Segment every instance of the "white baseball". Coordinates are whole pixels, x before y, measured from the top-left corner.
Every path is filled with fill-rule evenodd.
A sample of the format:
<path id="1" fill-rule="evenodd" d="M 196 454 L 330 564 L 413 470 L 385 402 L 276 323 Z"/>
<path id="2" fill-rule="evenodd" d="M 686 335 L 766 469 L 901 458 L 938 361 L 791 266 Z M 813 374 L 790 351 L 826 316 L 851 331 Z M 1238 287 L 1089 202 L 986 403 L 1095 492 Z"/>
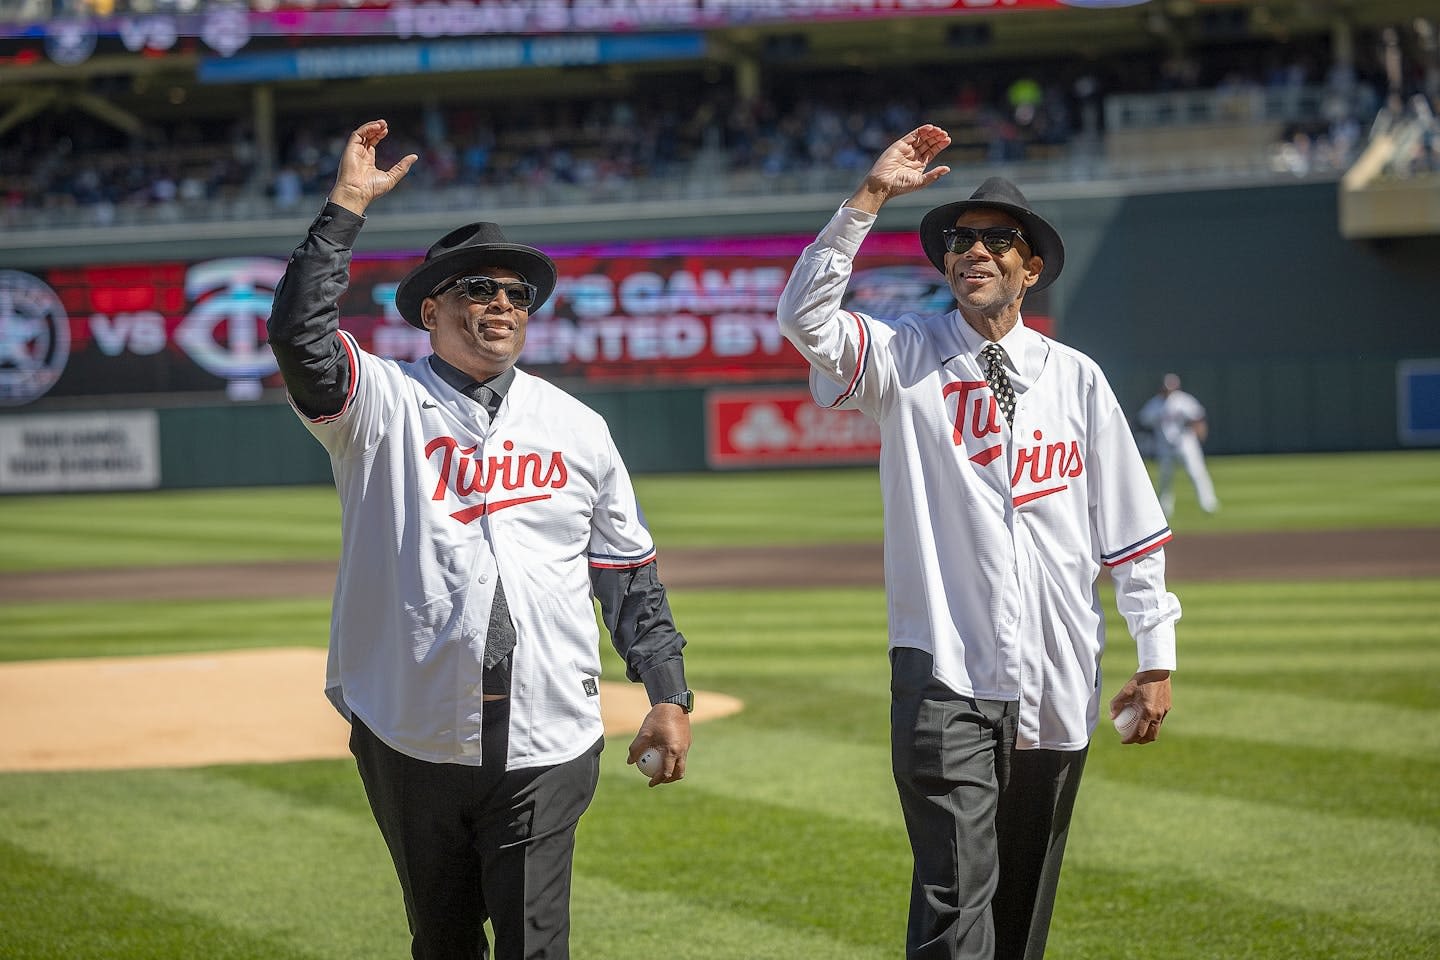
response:
<path id="1" fill-rule="evenodd" d="M 1113 719 L 1114 726 L 1122 739 L 1127 739 L 1134 733 L 1140 718 L 1140 713 L 1134 704 L 1127 704 Z"/>
<path id="2" fill-rule="evenodd" d="M 662 772 L 663 756 L 660 751 L 654 748 L 649 748 L 636 760 L 636 766 L 643 775 L 652 779 Z"/>

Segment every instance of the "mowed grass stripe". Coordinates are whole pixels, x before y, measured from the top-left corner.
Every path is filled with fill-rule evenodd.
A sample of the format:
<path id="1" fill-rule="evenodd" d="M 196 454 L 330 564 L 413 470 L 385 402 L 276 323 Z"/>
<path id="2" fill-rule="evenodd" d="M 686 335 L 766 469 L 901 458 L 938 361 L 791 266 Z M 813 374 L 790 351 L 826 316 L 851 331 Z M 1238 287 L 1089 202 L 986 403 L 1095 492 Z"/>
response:
<path id="1" fill-rule="evenodd" d="M 1351 581 L 1186 584 L 1179 589 L 1184 615 L 1178 626 L 1179 670 L 1174 681 L 1179 696 L 1188 688 L 1228 688 L 1259 702 L 1276 691 L 1308 698 L 1331 710 L 1357 703 L 1430 711 L 1440 702 L 1440 649 L 1434 641 L 1440 616 L 1440 580 L 1365 580 Z M 1107 684 L 1134 668 L 1134 651 L 1119 617 L 1110 611 L 1107 626 L 1112 642 L 1104 664 Z M 1107 611 L 1112 609 L 1109 589 L 1104 589 Z"/>
<path id="2" fill-rule="evenodd" d="M 1194 737 L 1222 737 L 1240 742 L 1272 746 L 1321 746 L 1337 753 L 1371 754 L 1440 762 L 1440 711 L 1405 707 L 1353 698 L 1341 684 L 1330 697 L 1306 697 L 1273 691 L 1260 696 L 1250 690 L 1235 690 L 1190 682 L 1178 690 L 1179 708 L 1166 722 L 1165 732 Z M 1173 683 L 1180 684 L 1178 672 Z"/>
<path id="3" fill-rule="evenodd" d="M 4 922 L 0 924 L 0 956 L 38 960 L 156 960 L 160 958 L 204 958 L 208 960 L 313 960 L 319 956 L 277 939 L 258 937 L 136 894 L 122 884 L 106 882 L 85 869 L 54 866 L 43 857 L 0 840 L 0 903 L 4 904 Z"/>
<path id="4" fill-rule="evenodd" d="M 741 807 L 752 804 L 778 807 L 804 814 L 858 822 L 890 830 L 899 826 L 899 809 L 890 764 L 888 743 L 883 736 L 876 742 L 855 743 L 852 739 L 791 730 L 738 729 L 738 722 L 725 720 L 726 729 L 704 728 L 691 752 L 684 784 L 685 792 L 700 792 Z M 645 787 L 644 779 L 624 764 L 624 744 L 617 742 L 616 763 L 627 775 L 619 782 L 619 788 Z"/>
<path id="5" fill-rule="evenodd" d="M 1434 526 L 1440 519 L 1440 486 L 1433 482 L 1440 469 L 1440 453 L 1431 449 L 1331 454 L 1299 454 L 1211 457 L 1207 463 L 1223 508 L 1214 516 L 1204 516 L 1195 504 L 1193 489 L 1182 475 L 1176 478 L 1177 509 L 1171 523 L 1178 531 L 1283 530 Z"/>
<path id="6" fill-rule="evenodd" d="M 1134 785 L 1086 774 L 1069 847 L 1078 865 L 1140 876 L 1163 878 L 1188 877 L 1233 897 L 1267 903 L 1277 908 L 1305 910 L 1323 908 L 1329 913 L 1432 937 L 1440 928 L 1440 867 L 1434 853 L 1440 846 L 1440 829 L 1397 820 L 1319 812 L 1231 796 L 1189 793 L 1155 781 Z M 1336 784 L 1336 789 L 1383 789 L 1379 784 Z"/>
<path id="7" fill-rule="evenodd" d="M 1422 827 L 1440 827 L 1440 805 L 1436 801 L 1436 784 L 1440 782 L 1440 760 L 1433 756 L 1369 753 L 1329 748 L 1321 743 L 1266 745 L 1220 735 L 1193 735 L 1181 732 L 1180 718 L 1193 712 L 1189 703 L 1166 723 L 1161 745 L 1155 748 L 1122 747 L 1103 732 L 1097 732 L 1086 773 L 1141 787 L 1156 784 L 1197 796 L 1240 797 L 1270 805 L 1356 818 L 1379 818 L 1403 821 Z M 1390 735 L 1384 731 L 1376 731 L 1376 738 Z"/>
<path id="8" fill-rule="evenodd" d="M 1110 960 L 1133 953 L 1156 958 L 1190 957 L 1206 960 L 1431 960 L 1440 954 L 1440 939 L 1432 931 L 1396 928 L 1328 910 L 1323 904 L 1277 909 L 1269 903 L 1167 869 L 1146 871 L 1110 870 L 1080 864 L 1073 855 L 1067 858 L 1046 955 L 1071 960 Z"/>
<path id="9" fill-rule="evenodd" d="M 1204 609 L 1206 627 L 1265 626 L 1267 635 L 1274 629 L 1296 624 L 1317 632 L 1321 639 L 1341 628 L 1381 624 L 1406 629 L 1416 626 L 1413 617 L 1422 616 L 1419 627 L 1434 623 L 1433 616 L 1440 616 L 1440 579 L 1374 579 L 1352 580 L 1318 579 L 1306 580 L 1192 582 L 1175 586 L 1186 612 L 1180 629 L 1192 626 L 1191 608 Z M 1249 638 L 1240 633 L 1212 639 L 1244 649 Z M 1383 641 L 1378 630 L 1368 634 Z M 1223 596 L 1224 604 L 1213 602 Z"/>
<path id="10" fill-rule="evenodd" d="M 897 955 L 894 943 L 904 938 L 899 917 L 887 917 L 891 944 L 865 946 L 841 939 L 806 924 L 789 924 L 761 919 L 729 906 L 718 909 L 695 903 L 688 895 L 692 877 L 707 868 L 704 861 L 679 862 L 657 863 L 655 869 L 670 873 L 670 888 L 662 892 L 640 891 L 606 881 L 581 867 L 576 869 L 572 901 L 572 955 L 590 960 L 653 960 L 672 957 L 681 960 L 802 960 L 832 958 L 851 960 L 892 960 Z"/>
<path id="11" fill-rule="evenodd" d="M 323 646 L 328 642 L 330 607 L 329 598 L 261 600 L 114 601 L 0 604 L 0 661 L 195 652 L 287 646 Z"/>
<path id="12" fill-rule="evenodd" d="M 289 803 L 283 795 L 192 770 L 94 774 L 6 775 L 0 795 L 0 836 L 54 868 L 76 872 L 176 913 L 249 939 L 290 943 L 297 954 L 319 958 L 395 958 L 408 952 L 403 910 L 388 854 L 368 813 Z M 206 950 L 174 955 L 207 956 Z"/>
<path id="13" fill-rule="evenodd" d="M 691 904 L 780 928 L 810 931 L 855 948 L 894 950 L 902 934 L 911 868 L 908 847 L 897 815 L 890 827 L 858 819 L 688 789 L 683 782 L 677 789 L 648 791 L 632 770 L 633 787 L 605 782 L 581 825 L 575 868 L 626 890 L 678 898 Z M 810 786 L 817 792 L 845 792 L 844 771 L 831 771 Z M 850 956 L 845 949 L 822 956 Z"/>
<path id="14" fill-rule="evenodd" d="M 119 566 L 317 559 L 333 559 L 339 553 L 339 509 L 333 488 L 318 486 L 250 488 L 142 493 L 46 495 L 0 498 L 0 529 L 4 530 L 5 549 L 0 552 L 0 570 L 18 571 Z"/>

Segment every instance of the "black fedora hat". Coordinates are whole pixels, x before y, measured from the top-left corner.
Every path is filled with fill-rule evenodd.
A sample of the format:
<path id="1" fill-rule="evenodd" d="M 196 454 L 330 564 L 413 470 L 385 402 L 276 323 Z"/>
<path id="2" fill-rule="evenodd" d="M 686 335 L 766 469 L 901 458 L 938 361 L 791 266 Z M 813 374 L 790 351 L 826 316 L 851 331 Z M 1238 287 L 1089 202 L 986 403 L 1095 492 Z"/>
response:
<path id="1" fill-rule="evenodd" d="M 402 317 L 413 326 L 423 329 L 420 305 L 445 280 L 485 267 L 505 267 L 513 270 L 538 288 L 536 300 L 529 308 L 530 313 L 537 312 L 553 292 L 557 281 L 557 269 L 550 257 L 534 247 L 507 241 L 500 226 L 491 222 L 475 222 L 452 230 L 429 248 L 423 262 L 410 271 L 397 285 L 395 303 Z"/>
<path id="2" fill-rule="evenodd" d="M 1034 253 L 1044 260 L 1041 275 L 1031 290 L 1040 290 L 1052 283 L 1064 267 L 1064 246 L 1059 234 L 1051 224 L 1032 210 L 1022 192 L 1009 180 L 998 176 L 986 179 L 968 200 L 951 202 L 930 210 L 922 220 L 920 231 L 922 247 L 929 261 L 943 274 L 946 251 L 942 231 L 953 226 L 960 215 L 969 209 L 990 208 L 1005 212 L 1018 221 Z"/>

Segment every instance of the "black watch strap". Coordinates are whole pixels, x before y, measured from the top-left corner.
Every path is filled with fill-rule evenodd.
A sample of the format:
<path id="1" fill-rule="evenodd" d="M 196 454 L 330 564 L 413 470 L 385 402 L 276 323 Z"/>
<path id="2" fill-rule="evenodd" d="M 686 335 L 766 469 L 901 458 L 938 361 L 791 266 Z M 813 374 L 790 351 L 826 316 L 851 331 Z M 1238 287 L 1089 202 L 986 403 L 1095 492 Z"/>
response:
<path id="1" fill-rule="evenodd" d="M 681 706 L 685 713 L 690 714 L 694 708 L 694 692 L 688 689 L 679 693 L 658 701 L 656 705 L 663 703 L 675 704 Z"/>

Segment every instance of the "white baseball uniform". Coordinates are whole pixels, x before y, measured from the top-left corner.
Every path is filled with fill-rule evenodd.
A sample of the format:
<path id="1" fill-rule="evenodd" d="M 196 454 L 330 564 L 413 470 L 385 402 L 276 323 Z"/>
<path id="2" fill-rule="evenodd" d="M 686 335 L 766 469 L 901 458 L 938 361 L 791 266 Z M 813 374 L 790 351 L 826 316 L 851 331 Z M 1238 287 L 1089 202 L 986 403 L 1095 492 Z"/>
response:
<path id="1" fill-rule="evenodd" d="M 589 750 L 603 732 L 598 696 L 599 636 L 591 593 L 590 567 L 636 568 L 654 559 L 654 545 L 638 508 L 631 481 L 602 417 L 563 391 L 518 369 L 494 421 L 482 406 L 444 381 L 426 360 L 404 363 L 373 357 L 342 331 L 352 373 L 344 408 L 334 416 L 301 419 L 329 453 L 342 506 L 341 573 L 336 586 L 326 693 L 347 720 L 352 709 L 379 738 L 404 754 L 424 760 L 476 765 L 481 761 L 481 665 L 497 574 L 502 578 L 517 639 L 512 666 L 508 768 L 561 764 Z"/>
<path id="2" fill-rule="evenodd" d="M 1173 477 L 1177 457 L 1194 486 L 1200 507 L 1210 514 L 1218 509 L 1219 503 L 1205 463 L 1202 447 L 1193 425 L 1206 419 L 1205 409 L 1194 396 L 1177 388 L 1166 394 L 1156 394 L 1142 407 L 1138 416 L 1140 423 L 1153 431 L 1155 438 L 1155 452 L 1158 468 L 1158 484 L 1162 505 L 1167 515 L 1172 512 L 1174 505 Z"/>
<path id="3" fill-rule="evenodd" d="M 1140 669 L 1174 669 L 1178 600 L 1165 589 L 1163 545 L 1171 535 L 1123 413 L 1101 371 L 1088 357 L 1018 324 L 1002 341 L 1018 401 L 1013 430 L 1000 414 L 977 355 L 986 344 L 957 311 L 934 317 L 910 313 L 889 321 L 840 309 L 855 255 L 876 217 L 843 206 L 801 256 L 779 301 L 780 328 L 812 365 L 811 391 L 821 405 L 856 407 L 878 422 L 883 436 L 880 471 L 885 510 L 885 561 L 891 646 L 916 647 L 933 655 L 935 677 L 960 695 L 1019 702 L 1017 747 L 1075 750 L 1085 747 L 1099 715 L 1104 623 L 1096 581 L 1102 565 L 1112 569 L 1119 609 L 1137 643 Z"/>

